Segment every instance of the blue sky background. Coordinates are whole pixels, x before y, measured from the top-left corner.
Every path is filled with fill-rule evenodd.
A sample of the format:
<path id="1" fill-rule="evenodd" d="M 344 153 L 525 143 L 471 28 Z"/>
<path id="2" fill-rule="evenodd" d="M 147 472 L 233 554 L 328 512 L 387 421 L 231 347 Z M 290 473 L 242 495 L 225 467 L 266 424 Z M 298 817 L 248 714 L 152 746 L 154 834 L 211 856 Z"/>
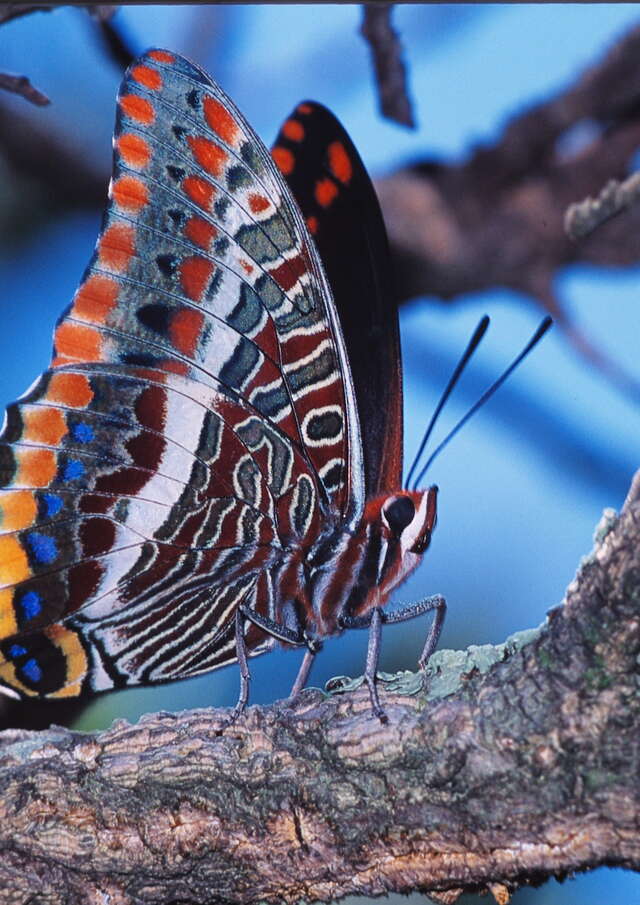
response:
<path id="1" fill-rule="evenodd" d="M 379 120 L 368 53 L 358 33 L 361 11 L 354 5 L 237 6 L 141 6 L 121 9 L 117 19 L 136 51 L 154 44 L 187 54 L 217 78 L 269 144 L 292 106 L 307 96 L 329 105 L 346 125 L 374 177 L 416 158 L 438 156 L 449 162 L 466 158 L 474 144 L 494 142 L 509 117 L 566 86 L 640 18 L 640 8 L 634 4 L 508 5 L 411 5 L 396 7 L 395 24 L 403 36 L 419 128 L 415 133 Z M 593 531 L 605 507 L 620 508 L 637 462 L 640 412 L 574 355 L 558 330 L 553 330 L 509 383 L 464 430 L 434 466 L 428 479 L 441 487 L 438 529 L 421 570 L 398 592 L 397 601 L 410 601 L 438 591 L 447 597 L 450 611 L 441 642 L 447 647 L 500 641 L 515 630 L 540 624 L 547 610 L 560 602 L 580 560 L 591 548 Z M 411 458 L 444 384 L 479 317 L 486 312 L 493 318 L 489 333 L 442 420 L 442 436 L 521 348 L 542 318 L 530 300 L 502 290 L 465 297 L 446 307 L 433 297 L 416 300 L 402 311 L 407 461 Z M 53 100 L 51 107 L 30 112 L 85 153 L 107 166 L 119 72 L 104 56 L 87 17 L 79 10 L 64 9 L 17 20 L 0 29 L 0 68 L 26 74 Z M 25 240 L 0 250 L 0 354 L 0 405 L 20 395 L 49 361 L 52 325 L 71 298 L 95 242 L 100 215 L 67 214 L 36 228 Z M 573 266 L 557 277 L 557 293 L 585 331 L 640 379 L 638 352 L 638 301 L 640 268 L 626 272 Z M 108 725 L 115 715 L 134 719 L 146 710 L 232 704 L 237 694 L 237 671 L 229 669 L 193 681 L 101 697 L 79 722 L 83 728 Z M 591 875 L 516 893 L 515 905 L 595 905 L 603 900 L 640 905 L 640 878 L 627 872 L 600 870 Z M 300 654 L 277 652 L 253 662 L 252 702 L 265 703 L 286 695 L 297 670 Z M 361 673 L 367 641 L 363 632 L 329 642 L 313 669 L 312 684 L 321 684 L 333 675 Z M 381 666 L 388 670 L 413 667 L 423 642 L 422 629 L 411 623 L 385 632 Z M 24 113 L 28 106 L 18 98 L 11 102 Z"/>

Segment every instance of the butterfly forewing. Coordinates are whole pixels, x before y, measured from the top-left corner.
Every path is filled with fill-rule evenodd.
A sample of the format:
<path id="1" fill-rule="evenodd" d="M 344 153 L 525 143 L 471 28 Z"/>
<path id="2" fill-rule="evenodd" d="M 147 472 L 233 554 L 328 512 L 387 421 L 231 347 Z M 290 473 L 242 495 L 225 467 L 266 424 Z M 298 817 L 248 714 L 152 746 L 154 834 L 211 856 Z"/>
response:
<path id="1" fill-rule="evenodd" d="M 196 674 L 235 659 L 231 623 L 241 602 L 272 618 L 279 584 L 290 565 L 291 549 L 304 550 L 320 533 L 321 517 L 334 523 L 362 512 L 362 468 L 358 423 L 340 329 L 320 263 L 302 218 L 268 152 L 225 95 L 197 67 L 166 51 L 151 51 L 129 69 L 119 93 L 110 201 L 93 259 L 68 311 L 55 328 L 53 366 L 9 412 L 0 447 L 0 590 L 1 680 L 20 694 L 62 695 Z M 246 634 L 255 653 L 268 643 L 254 625 Z"/>

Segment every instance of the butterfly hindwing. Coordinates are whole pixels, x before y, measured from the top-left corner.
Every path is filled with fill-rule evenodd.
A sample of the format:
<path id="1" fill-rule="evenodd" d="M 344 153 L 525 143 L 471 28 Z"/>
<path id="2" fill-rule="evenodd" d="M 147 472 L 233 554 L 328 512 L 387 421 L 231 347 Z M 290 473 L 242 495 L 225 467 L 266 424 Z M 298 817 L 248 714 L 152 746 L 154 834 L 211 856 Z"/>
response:
<path id="1" fill-rule="evenodd" d="M 357 401 L 363 447 L 366 491 L 368 497 L 400 488 L 402 484 L 402 381 L 397 302 L 394 293 L 390 255 L 382 213 L 371 180 L 353 143 L 336 117 L 320 104 L 308 101 L 298 105 L 280 129 L 271 152 L 299 205 L 319 251 L 339 316 L 344 337 Z"/>
<path id="2" fill-rule="evenodd" d="M 70 307 L 56 327 L 52 367 L 10 411 L 0 442 L 0 570 L 0 680 L 21 695 L 63 695 L 196 674 L 235 658 L 229 630 L 240 601 L 269 616 L 285 545 L 305 546 L 319 533 L 322 513 L 335 520 L 357 516 L 363 505 L 361 452 L 353 394 L 340 329 L 319 259 L 302 218 L 268 152 L 223 92 L 197 67 L 167 51 L 150 51 L 128 70 L 119 93 L 110 199 L 96 251 Z M 246 634 L 254 653 L 264 648 L 264 634 L 252 627 Z"/>

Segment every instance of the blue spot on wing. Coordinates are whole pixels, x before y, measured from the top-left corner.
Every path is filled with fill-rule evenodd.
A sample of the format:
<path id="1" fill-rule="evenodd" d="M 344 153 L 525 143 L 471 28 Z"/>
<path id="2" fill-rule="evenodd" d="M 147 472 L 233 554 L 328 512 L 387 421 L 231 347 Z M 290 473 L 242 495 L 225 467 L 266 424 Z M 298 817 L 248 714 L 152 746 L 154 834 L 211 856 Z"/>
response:
<path id="1" fill-rule="evenodd" d="M 50 493 L 44 493 L 41 498 L 46 507 L 46 517 L 51 517 L 57 515 L 63 507 L 63 500 L 59 497 Z"/>
<path id="2" fill-rule="evenodd" d="M 42 670 L 35 659 L 31 658 L 22 665 L 21 670 L 22 672 L 31 682 L 36 683 L 42 679 Z"/>
<path id="3" fill-rule="evenodd" d="M 72 436 L 77 442 L 84 443 L 90 443 L 94 438 L 94 431 L 90 425 L 82 422 L 73 425 L 71 430 Z"/>
<path id="4" fill-rule="evenodd" d="M 78 460 L 70 459 L 65 466 L 63 474 L 63 479 L 66 481 L 72 480 L 81 477 L 84 473 L 85 469 L 83 463 Z"/>
<path id="5" fill-rule="evenodd" d="M 46 535 L 36 532 L 32 532 L 26 537 L 32 554 L 38 563 L 49 564 L 57 558 L 58 554 L 58 549 L 54 539 Z"/>
<path id="6" fill-rule="evenodd" d="M 24 618 L 28 620 L 35 618 L 41 613 L 42 607 L 41 597 L 36 591 L 27 591 L 20 599 L 19 604 L 22 609 Z"/>
<path id="7" fill-rule="evenodd" d="M 22 646 L 17 644 L 13 644 L 9 650 L 9 657 L 16 658 L 26 654 L 27 650 Z"/>

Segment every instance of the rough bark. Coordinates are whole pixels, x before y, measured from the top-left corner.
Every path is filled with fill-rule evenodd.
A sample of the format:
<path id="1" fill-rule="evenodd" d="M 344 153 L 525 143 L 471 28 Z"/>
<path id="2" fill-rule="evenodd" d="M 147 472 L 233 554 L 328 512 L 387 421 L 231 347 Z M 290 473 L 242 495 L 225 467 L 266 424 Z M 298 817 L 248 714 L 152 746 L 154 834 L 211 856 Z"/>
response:
<path id="1" fill-rule="evenodd" d="M 597 532 L 595 549 L 583 562 L 564 602 L 539 629 L 519 633 L 501 645 L 440 652 L 433 658 L 426 683 L 411 672 L 388 678 L 381 695 L 390 721 L 384 726 L 371 715 L 368 696 L 358 681 L 336 682 L 329 696 L 312 688 L 297 699 L 264 708 L 252 707 L 234 726 L 223 728 L 228 713 L 216 709 L 147 716 L 133 727 L 119 720 L 106 732 L 86 734 L 55 728 L 39 733 L 11 729 L 0 736 L 0 903 L 10 903 L 214 903 L 324 901 L 347 895 L 419 890 L 453 903 L 461 891 L 490 889 L 500 902 L 518 885 L 605 864 L 640 870 L 640 543 L 640 472 L 619 517 L 608 510 Z"/>

